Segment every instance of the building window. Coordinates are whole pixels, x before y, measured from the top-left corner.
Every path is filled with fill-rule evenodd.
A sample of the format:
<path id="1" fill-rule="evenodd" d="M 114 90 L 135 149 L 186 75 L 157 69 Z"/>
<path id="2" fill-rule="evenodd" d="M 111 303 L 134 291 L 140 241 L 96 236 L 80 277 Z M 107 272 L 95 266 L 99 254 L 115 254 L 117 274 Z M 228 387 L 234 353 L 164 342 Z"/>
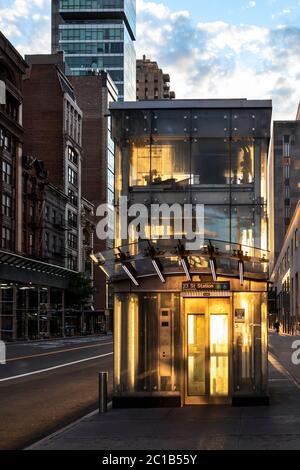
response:
<path id="1" fill-rule="evenodd" d="M 3 151 L 3 149 L 12 154 L 14 153 L 15 149 L 15 141 L 12 135 L 7 130 L 0 128 L 0 147 Z"/>
<path id="2" fill-rule="evenodd" d="M 76 151 L 71 147 L 68 147 L 68 155 L 69 161 L 76 165 L 78 165 L 78 155 Z"/>
<path id="3" fill-rule="evenodd" d="M 33 234 L 29 234 L 29 244 L 28 248 L 29 250 L 29 254 L 32 255 L 33 253 Z"/>
<path id="4" fill-rule="evenodd" d="M 81 144 L 81 133 L 82 121 L 80 116 L 78 116 L 78 120 L 77 133 L 77 142 L 80 146 Z"/>
<path id="5" fill-rule="evenodd" d="M 55 253 L 56 253 L 57 239 L 58 238 L 54 235 L 53 234 L 52 241 L 52 252 Z"/>
<path id="6" fill-rule="evenodd" d="M 78 177 L 76 172 L 70 167 L 68 169 L 68 182 L 73 185 L 76 186 L 78 181 Z"/>
<path id="7" fill-rule="evenodd" d="M 69 210 L 68 213 L 68 221 L 69 225 L 75 228 L 77 228 L 78 220 L 77 214 Z"/>
<path id="8" fill-rule="evenodd" d="M 65 117 L 66 117 L 65 130 L 68 134 L 69 133 L 70 117 L 70 106 L 69 102 L 66 102 L 66 106 Z"/>
<path id="9" fill-rule="evenodd" d="M 283 139 L 283 156 L 286 157 L 290 157 L 290 135 L 285 135 Z"/>
<path id="10" fill-rule="evenodd" d="M 288 222 L 291 216 L 291 207 L 289 206 L 285 206 L 285 217 L 287 220 Z"/>
<path id="11" fill-rule="evenodd" d="M 68 233 L 68 247 L 76 250 L 78 245 L 78 240 L 77 236 L 72 233 Z"/>
<path id="12" fill-rule="evenodd" d="M 45 247 L 46 251 L 49 251 L 49 233 L 47 232 L 45 232 L 44 239 L 45 243 Z"/>
<path id="13" fill-rule="evenodd" d="M 2 197 L 2 215 L 9 217 L 12 217 L 12 197 L 7 194 L 3 194 Z"/>
<path id="14" fill-rule="evenodd" d="M 2 182 L 11 185 L 12 183 L 12 165 L 5 161 L 2 161 Z"/>
<path id="15" fill-rule="evenodd" d="M 12 233 L 11 229 L 6 227 L 2 227 L 2 243 L 1 245 L 3 249 L 11 249 L 12 237 Z"/>
<path id="16" fill-rule="evenodd" d="M 69 189 L 68 192 L 69 200 L 70 204 L 71 204 L 77 207 L 78 203 L 78 197 L 76 193 L 71 189 Z"/>
<path id="17" fill-rule="evenodd" d="M 53 209 L 52 214 L 52 222 L 54 226 L 56 223 L 56 210 Z"/>
<path id="18" fill-rule="evenodd" d="M 0 148 L 3 149 L 4 149 L 4 147 L 5 133 L 4 129 L 0 128 Z"/>
<path id="19" fill-rule="evenodd" d="M 77 268 L 78 260 L 76 256 L 69 255 L 68 258 L 68 269 L 75 271 L 77 270 Z"/>
<path id="20" fill-rule="evenodd" d="M 296 229 L 295 232 L 295 248 L 297 251 L 298 247 L 298 229 Z"/>
<path id="21" fill-rule="evenodd" d="M 50 214 L 50 210 L 49 206 L 45 206 L 45 217 L 46 221 L 49 221 Z"/>

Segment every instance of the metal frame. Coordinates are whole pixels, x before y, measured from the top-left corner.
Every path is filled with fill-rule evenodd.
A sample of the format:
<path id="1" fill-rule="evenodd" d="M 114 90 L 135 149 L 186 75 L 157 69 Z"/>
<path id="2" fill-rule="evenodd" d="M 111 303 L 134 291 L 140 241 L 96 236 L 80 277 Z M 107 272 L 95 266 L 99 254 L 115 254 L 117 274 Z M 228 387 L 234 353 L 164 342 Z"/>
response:
<path id="1" fill-rule="evenodd" d="M 17 254 L 4 251 L 0 249 L 0 265 L 6 265 L 26 270 L 38 272 L 56 277 L 67 278 L 77 273 L 76 272 L 59 266 L 50 264 L 40 261 L 28 258 Z"/>
<path id="2" fill-rule="evenodd" d="M 207 301 L 207 310 L 204 314 L 205 318 L 205 329 L 206 333 L 205 344 L 205 395 L 201 396 L 188 396 L 188 387 L 187 346 L 187 342 L 188 326 L 187 321 L 189 313 L 186 308 L 186 302 L 189 298 L 182 298 L 182 325 L 183 329 L 182 340 L 182 359 L 183 357 L 181 374 L 183 378 L 183 386 L 181 390 L 182 404 L 185 405 L 205 405 L 210 404 L 214 405 L 221 404 L 227 404 L 231 403 L 232 397 L 232 327 L 231 329 L 232 321 L 233 296 L 232 293 L 230 297 L 214 298 L 212 297 L 208 299 L 200 298 L 198 300 Z M 228 322 L 228 396 L 220 397 L 210 395 L 210 315 L 209 300 L 223 300 L 229 305 Z"/>

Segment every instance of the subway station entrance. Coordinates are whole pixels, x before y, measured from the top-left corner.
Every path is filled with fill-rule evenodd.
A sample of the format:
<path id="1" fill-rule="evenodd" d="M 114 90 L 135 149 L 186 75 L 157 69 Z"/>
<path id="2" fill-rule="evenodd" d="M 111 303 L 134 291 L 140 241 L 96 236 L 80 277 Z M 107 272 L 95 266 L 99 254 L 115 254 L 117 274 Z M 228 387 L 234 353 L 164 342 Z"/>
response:
<path id="1" fill-rule="evenodd" d="M 186 282 L 182 276 L 168 277 L 163 290 L 152 278 L 144 278 L 142 287 L 131 288 L 128 292 L 128 283 L 115 283 L 114 358 L 114 388 L 113 403 L 115 407 L 184 406 L 229 404 L 245 406 L 249 404 L 268 404 L 267 329 L 267 282 L 245 281 L 242 287 L 238 279 L 221 278 L 216 282 L 210 280 Z"/>
<path id="2" fill-rule="evenodd" d="M 176 241 L 159 242 L 155 244 L 148 241 L 137 245 L 116 249 L 100 255 L 98 264 L 109 275 L 114 288 L 114 378 L 113 407 L 187 406 L 229 404 L 245 406 L 249 404 L 268 404 L 268 340 L 267 333 L 268 253 L 260 249 L 251 249 L 224 242 L 209 241 L 200 252 L 182 253 L 182 245 L 176 245 Z M 149 246 L 154 249 L 149 256 Z"/>
<path id="3" fill-rule="evenodd" d="M 200 298 L 184 299 L 186 342 L 185 347 L 187 360 L 186 367 L 185 402 L 188 405 L 201 404 L 209 402 L 219 403 L 228 401 L 229 393 L 229 363 L 230 331 L 229 326 L 231 321 L 230 316 L 230 301 L 228 298 L 206 299 Z"/>

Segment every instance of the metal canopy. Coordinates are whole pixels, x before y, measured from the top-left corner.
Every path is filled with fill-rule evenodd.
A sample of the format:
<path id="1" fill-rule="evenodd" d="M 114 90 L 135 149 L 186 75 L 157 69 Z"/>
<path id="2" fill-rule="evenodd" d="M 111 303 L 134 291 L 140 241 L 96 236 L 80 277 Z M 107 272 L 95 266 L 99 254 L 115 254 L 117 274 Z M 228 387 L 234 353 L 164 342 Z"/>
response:
<path id="1" fill-rule="evenodd" d="M 153 260 L 158 260 L 162 277 L 169 275 L 187 275 L 212 274 L 212 264 L 215 270 L 214 276 L 228 276 L 241 279 L 241 263 L 243 263 L 243 278 L 248 279 L 267 281 L 268 275 L 269 251 L 258 248 L 217 240 L 205 240 L 204 246 L 194 251 L 187 251 L 185 240 L 145 240 L 132 244 L 123 246 L 92 256 L 93 261 L 103 270 L 111 282 L 128 278 L 124 272 L 124 264 L 130 267 L 131 274 L 135 279 L 159 275 L 158 270 L 154 268 Z"/>
<path id="2" fill-rule="evenodd" d="M 48 275 L 63 278 L 67 278 L 77 273 L 76 272 L 59 266 L 50 264 L 40 261 L 32 259 L 16 254 L 1 250 L 0 251 L 0 265 L 6 265 L 22 269 L 36 272 Z"/>

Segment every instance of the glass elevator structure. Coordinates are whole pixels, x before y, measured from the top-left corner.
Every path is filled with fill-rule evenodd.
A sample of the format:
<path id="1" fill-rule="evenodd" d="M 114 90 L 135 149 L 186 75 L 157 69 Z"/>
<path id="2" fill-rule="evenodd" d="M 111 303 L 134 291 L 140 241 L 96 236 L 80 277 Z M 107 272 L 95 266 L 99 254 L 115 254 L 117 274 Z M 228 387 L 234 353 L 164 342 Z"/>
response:
<path id="1" fill-rule="evenodd" d="M 230 403 L 236 404 L 268 404 L 267 329 L 268 253 L 267 218 L 267 165 L 272 107 L 272 101 L 238 100 L 186 100 L 113 103 L 111 107 L 113 134 L 116 148 L 115 161 L 115 208 L 116 220 L 115 249 L 96 255 L 98 267 L 106 273 L 115 293 L 114 322 L 114 392 L 113 403 L 115 407 L 175 406 Z M 175 203 L 181 207 L 203 205 L 203 242 L 190 249 L 183 224 L 180 228 L 179 215 L 171 206 Z M 144 205 L 150 215 L 153 205 L 171 207 L 168 225 L 160 218 L 155 226 L 150 220 L 139 239 L 131 232 L 132 212 L 119 204 L 127 196 L 128 209 L 136 204 Z"/>

